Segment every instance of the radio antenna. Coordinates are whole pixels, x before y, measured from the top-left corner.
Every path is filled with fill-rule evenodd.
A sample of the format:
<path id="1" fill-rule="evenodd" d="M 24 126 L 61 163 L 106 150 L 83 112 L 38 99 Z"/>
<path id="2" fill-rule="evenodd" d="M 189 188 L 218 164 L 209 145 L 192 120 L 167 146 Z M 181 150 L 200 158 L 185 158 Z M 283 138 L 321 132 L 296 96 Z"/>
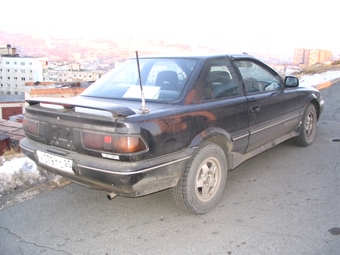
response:
<path id="1" fill-rule="evenodd" d="M 141 94 L 141 99 L 142 101 L 141 106 L 139 110 L 139 113 L 149 113 L 150 111 L 147 107 L 146 109 L 145 97 L 143 89 L 142 81 L 141 76 L 141 74 L 139 62 L 138 51 L 136 51 L 137 66 L 138 70 L 139 79 Z"/>

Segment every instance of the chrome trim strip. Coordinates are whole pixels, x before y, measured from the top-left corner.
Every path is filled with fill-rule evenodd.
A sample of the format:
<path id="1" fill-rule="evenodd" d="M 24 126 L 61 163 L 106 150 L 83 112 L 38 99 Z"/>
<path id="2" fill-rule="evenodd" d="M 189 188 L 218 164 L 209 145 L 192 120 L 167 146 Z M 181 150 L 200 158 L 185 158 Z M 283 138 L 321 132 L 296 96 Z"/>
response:
<path id="1" fill-rule="evenodd" d="M 290 117 L 284 120 L 276 122 L 272 124 L 262 128 L 258 129 L 254 131 L 250 131 L 250 135 L 257 133 L 264 130 L 272 127 L 282 123 L 298 117 L 301 115 L 299 114 L 296 115 L 292 117 Z"/>
<path id="2" fill-rule="evenodd" d="M 35 154 L 35 150 L 30 149 L 25 146 L 24 146 L 20 144 L 20 148 L 21 147 L 30 152 L 34 154 Z"/>
<path id="3" fill-rule="evenodd" d="M 170 162 L 166 163 L 156 166 L 141 170 L 137 171 L 129 172 L 117 172 L 100 169 L 86 166 L 81 164 L 77 164 L 77 166 L 88 169 L 101 172 L 112 174 L 123 175 L 130 175 L 137 174 L 150 171 L 155 169 L 173 164 L 190 158 L 188 155 L 187 157 Z"/>
<path id="4" fill-rule="evenodd" d="M 232 138 L 233 141 L 235 141 L 239 139 L 241 139 L 250 135 L 248 134 L 250 133 L 246 133 L 246 134 L 238 136 L 239 137 Z"/>

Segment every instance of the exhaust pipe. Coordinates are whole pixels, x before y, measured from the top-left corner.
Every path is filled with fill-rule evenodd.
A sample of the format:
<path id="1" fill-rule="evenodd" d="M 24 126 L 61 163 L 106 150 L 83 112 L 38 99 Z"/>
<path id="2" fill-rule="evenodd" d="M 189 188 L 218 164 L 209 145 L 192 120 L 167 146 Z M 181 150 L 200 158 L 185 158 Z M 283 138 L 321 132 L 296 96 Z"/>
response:
<path id="1" fill-rule="evenodd" d="M 118 195 L 116 194 L 112 192 L 113 193 L 108 194 L 107 197 L 109 200 L 115 199 L 114 198 Z"/>

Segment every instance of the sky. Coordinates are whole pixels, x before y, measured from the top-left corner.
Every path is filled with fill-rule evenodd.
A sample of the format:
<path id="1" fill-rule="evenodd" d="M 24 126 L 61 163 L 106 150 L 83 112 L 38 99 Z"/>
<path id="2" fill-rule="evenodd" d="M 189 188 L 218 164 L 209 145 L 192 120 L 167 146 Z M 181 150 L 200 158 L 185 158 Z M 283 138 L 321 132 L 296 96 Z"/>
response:
<path id="1" fill-rule="evenodd" d="M 39 36 L 45 36 L 50 35 L 58 37 L 85 36 L 114 39 L 128 37 L 139 38 L 146 40 L 158 39 L 173 43 L 186 43 L 196 46 L 209 46 L 230 53 L 259 51 L 263 53 L 292 54 L 295 48 L 325 49 L 340 53 L 339 39 L 336 27 L 339 21 L 337 1 L 331 0 L 316 1 L 296 0 L 277 1 L 267 0 L 243 0 L 233 1 L 213 0 L 205 1 L 199 0 L 195 1 L 177 0 L 166 1 L 156 0 L 89 0 L 85 1 L 67 0 L 52 1 L 48 0 L 17 0 L 10 3 L 8 8 L 2 10 L 0 18 L 0 31 L 13 32 L 26 32 Z"/>

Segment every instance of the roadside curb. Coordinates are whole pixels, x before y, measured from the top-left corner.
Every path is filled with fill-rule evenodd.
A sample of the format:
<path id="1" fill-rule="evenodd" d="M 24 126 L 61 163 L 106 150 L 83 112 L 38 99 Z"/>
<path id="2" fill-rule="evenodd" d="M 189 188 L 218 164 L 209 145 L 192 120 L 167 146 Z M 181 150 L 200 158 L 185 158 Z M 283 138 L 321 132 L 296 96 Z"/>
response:
<path id="1" fill-rule="evenodd" d="M 322 83 L 319 84 L 315 87 L 320 90 L 325 88 L 329 87 L 338 82 L 340 82 L 340 78 L 336 78 L 336 79 Z"/>

